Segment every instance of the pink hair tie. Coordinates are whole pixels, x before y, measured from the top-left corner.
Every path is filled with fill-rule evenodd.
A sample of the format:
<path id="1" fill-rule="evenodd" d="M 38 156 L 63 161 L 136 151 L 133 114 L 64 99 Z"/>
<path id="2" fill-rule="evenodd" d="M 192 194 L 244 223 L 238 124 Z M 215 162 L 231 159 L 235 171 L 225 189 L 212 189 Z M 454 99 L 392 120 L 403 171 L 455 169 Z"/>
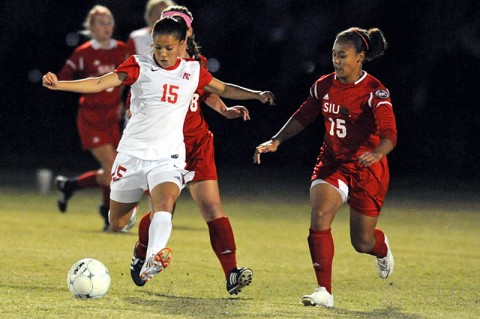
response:
<path id="1" fill-rule="evenodd" d="M 368 43 L 365 38 L 360 32 L 355 29 L 352 29 L 352 31 L 356 32 L 361 38 L 365 44 L 366 45 L 366 49 L 367 51 L 369 50 L 369 46 Z"/>
<path id="2" fill-rule="evenodd" d="M 178 16 L 182 17 L 186 23 L 189 28 L 190 28 L 192 23 L 192 19 L 186 14 L 182 12 L 176 11 L 168 11 L 162 13 L 161 18 Z"/>

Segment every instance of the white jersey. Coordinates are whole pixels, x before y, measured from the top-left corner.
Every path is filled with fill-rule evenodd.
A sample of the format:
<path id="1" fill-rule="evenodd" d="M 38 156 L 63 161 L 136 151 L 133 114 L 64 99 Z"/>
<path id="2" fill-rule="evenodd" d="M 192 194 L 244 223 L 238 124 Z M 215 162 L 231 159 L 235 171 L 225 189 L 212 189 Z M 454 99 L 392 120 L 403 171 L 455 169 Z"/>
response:
<path id="1" fill-rule="evenodd" d="M 134 51 L 132 48 L 128 48 L 132 51 L 131 54 L 146 54 L 152 52 L 152 42 L 151 27 L 146 27 L 141 29 L 136 30 L 130 33 L 128 42 L 127 47 L 134 46 Z M 133 42 L 133 46 L 132 43 L 130 43 Z"/>
<path id="2" fill-rule="evenodd" d="M 146 55 L 136 55 L 132 56 L 114 71 L 129 74 L 123 85 L 131 85 L 131 99 L 130 110 L 132 115 L 124 131 L 117 150 L 117 152 L 145 160 L 156 160 L 170 158 L 185 161 L 185 149 L 183 131 L 185 116 L 195 91 L 207 85 L 214 77 L 196 61 L 179 59 L 175 65 L 165 70 L 156 63 L 152 54 Z"/>

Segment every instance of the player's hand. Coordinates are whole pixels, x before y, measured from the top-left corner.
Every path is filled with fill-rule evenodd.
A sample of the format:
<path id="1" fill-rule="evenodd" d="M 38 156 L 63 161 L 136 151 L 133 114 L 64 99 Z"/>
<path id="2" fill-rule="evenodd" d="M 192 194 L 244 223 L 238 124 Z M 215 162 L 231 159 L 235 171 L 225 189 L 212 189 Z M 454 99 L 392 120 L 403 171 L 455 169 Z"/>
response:
<path id="1" fill-rule="evenodd" d="M 384 154 L 380 152 L 365 152 L 358 157 L 358 162 L 366 167 L 367 167 L 378 162 L 383 158 Z"/>
<path id="2" fill-rule="evenodd" d="M 273 93 L 269 91 L 264 91 L 259 93 L 259 100 L 263 103 L 268 103 L 271 105 L 275 105 L 275 97 Z"/>
<path id="3" fill-rule="evenodd" d="M 125 110 L 125 115 L 128 120 L 132 117 L 132 114 L 130 109 L 129 108 Z"/>
<path id="4" fill-rule="evenodd" d="M 226 118 L 231 119 L 242 117 L 244 121 L 250 120 L 249 112 L 247 108 L 246 107 L 237 105 L 232 107 L 227 107 L 226 111 L 224 112 L 223 113 Z"/>
<path id="5" fill-rule="evenodd" d="M 58 80 L 57 76 L 53 73 L 51 72 L 47 72 L 42 78 L 42 85 L 47 88 L 54 90 L 56 89 L 58 84 Z"/>
<path id="6" fill-rule="evenodd" d="M 256 147 L 256 149 L 253 158 L 253 162 L 256 164 L 260 164 L 261 162 L 260 158 L 260 154 L 265 153 L 271 152 L 275 152 L 278 148 L 279 144 L 280 144 L 278 140 L 270 140 L 268 141 L 263 143 Z"/>

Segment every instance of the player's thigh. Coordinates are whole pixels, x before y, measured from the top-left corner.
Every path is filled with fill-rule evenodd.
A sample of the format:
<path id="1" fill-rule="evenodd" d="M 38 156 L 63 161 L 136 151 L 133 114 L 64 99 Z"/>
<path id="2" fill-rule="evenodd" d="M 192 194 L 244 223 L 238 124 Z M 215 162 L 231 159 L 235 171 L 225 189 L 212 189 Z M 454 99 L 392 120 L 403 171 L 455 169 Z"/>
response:
<path id="1" fill-rule="evenodd" d="M 338 210 L 343 204 L 343 199 L 338 189 L 330 183 L 325 182 L 321 183 L 317 183 L 311 187 L 310 191 L 311 213 L 311 228 L 314 230 L 324 230 L 329 229 Z"/>
<path id="2" fill-rule="evenodd" d="M 112 144 L 106 144 L 95 148 L 91 149 L 91 151 L 94 156 L 101 165 L 102 169 L 102 181 L 104 185 L 109 185 L 111 178 L 111 172 L 112 168 L 116 155 L 116 151 Z"/>
<path id="3" fill-rule="evenodd" d="M 218 184 L 217 180 L 203 180 L 199 181 L 192 181 L 188 187 L 191 194 L 196 203 L 199 208 L 203 218 L 208 221 L 223 217 L 225 216 L 222 208 L 221 203 Z"/>

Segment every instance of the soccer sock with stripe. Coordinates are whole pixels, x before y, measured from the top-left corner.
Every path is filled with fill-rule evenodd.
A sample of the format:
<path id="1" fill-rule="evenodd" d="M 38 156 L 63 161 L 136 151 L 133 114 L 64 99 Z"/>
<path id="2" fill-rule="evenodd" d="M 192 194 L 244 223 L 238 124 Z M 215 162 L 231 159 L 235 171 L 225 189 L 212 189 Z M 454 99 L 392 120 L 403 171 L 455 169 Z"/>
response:
<path id="1" fill-rule="evenodd" d="M 209 230 L 210 239 L 211 245 L 220 262 L 224 272 L 226 278 L 228 273 L 234 269 L 236 269 L 237 264 L 236 261 L 236 246 L 233 231 L 230 223 L 228 217 L 223 217 L 207 222 Z"/>
<path id="2" fill-rule="evenodd" d="M 320 231 L 314 231 L 310 228 L 308 238 L 307 238 L 311 256 L 313 266 L 317 280 L 318 285 L 326 288 L 329 293 L 332 293 L 332 267 L 334 252 L 334 244 L 331 229 Z"/>

